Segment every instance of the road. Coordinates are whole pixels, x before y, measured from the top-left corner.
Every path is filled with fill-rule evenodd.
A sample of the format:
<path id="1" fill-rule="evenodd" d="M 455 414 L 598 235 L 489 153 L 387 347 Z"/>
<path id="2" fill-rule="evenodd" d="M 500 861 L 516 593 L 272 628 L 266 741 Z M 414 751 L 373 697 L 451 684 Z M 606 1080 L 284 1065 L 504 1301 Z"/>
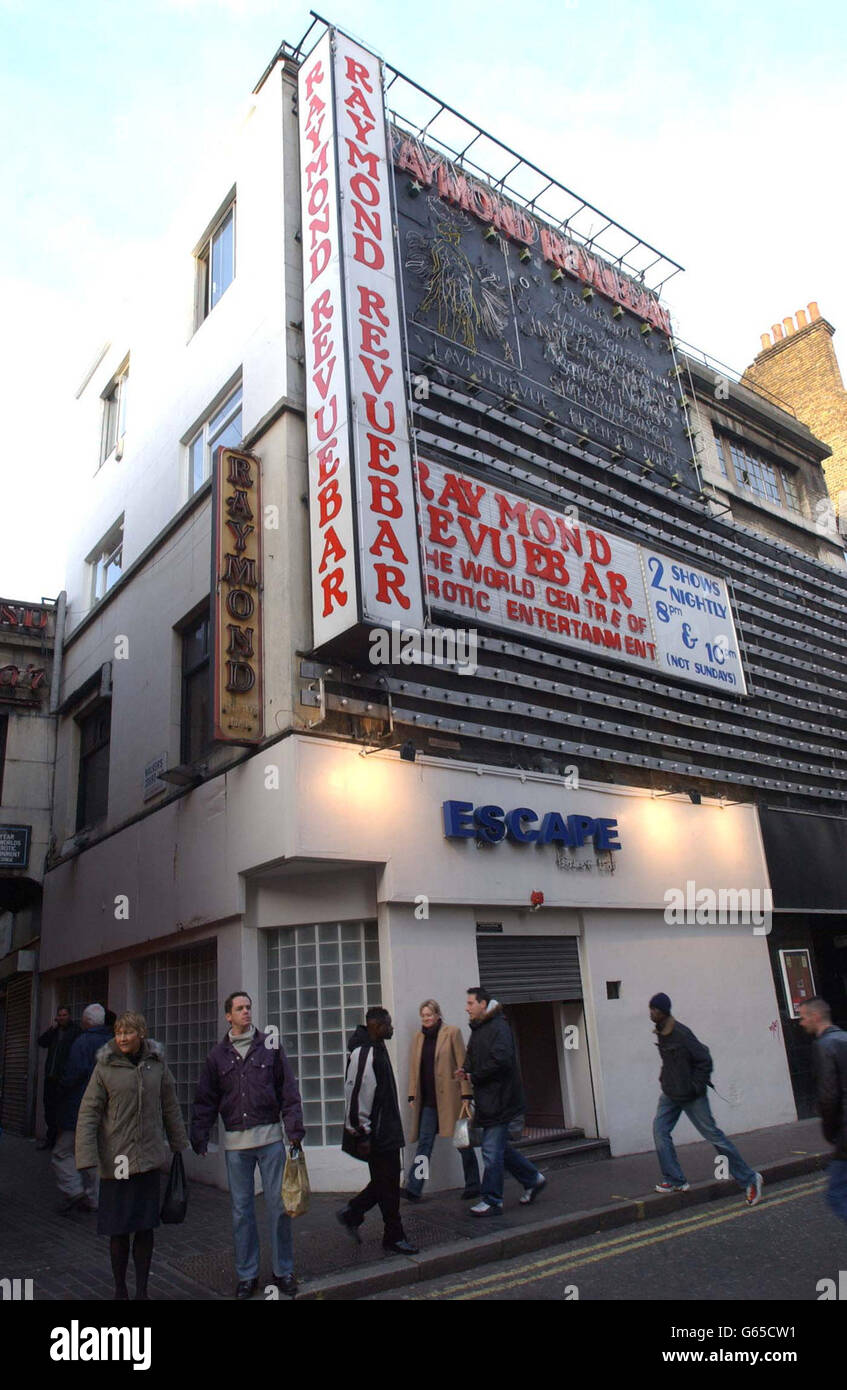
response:
<path id="1" fill-rule="evenodd" d="M 367 1301 L 564 1301 L 642 1300 L 659 1301 L 819 1301 L 826 1279 L 832 1280 L 837 1291 L 839 1271 L 844 1271 L 842 1297 L 847 1298 L 847 1227 L 831 1214 L 824 1201 L 825 1180 L 817 1174 L 770 1187 L 759 1206 L 748 1210 L 742 1196 L 691 1209 L 663 1220 L 548 1247 L 540 1251 L 378 1295 Z"/>

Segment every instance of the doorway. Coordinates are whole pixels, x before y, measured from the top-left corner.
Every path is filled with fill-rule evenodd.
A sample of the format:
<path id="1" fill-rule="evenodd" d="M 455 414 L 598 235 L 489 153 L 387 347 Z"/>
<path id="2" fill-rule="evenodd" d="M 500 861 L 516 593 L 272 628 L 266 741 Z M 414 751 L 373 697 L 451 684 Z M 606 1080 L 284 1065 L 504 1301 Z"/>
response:
<path id="1" fill-rule="evenodd" d="M 564 1129 L 565 1120 L 556 1033 L 555 1005 L 551 1002 L 517 1003 L 505 1006 L 505 1012 L 514 1034 L 526 1101 L 525 1122 L 527 1129 Z"/>

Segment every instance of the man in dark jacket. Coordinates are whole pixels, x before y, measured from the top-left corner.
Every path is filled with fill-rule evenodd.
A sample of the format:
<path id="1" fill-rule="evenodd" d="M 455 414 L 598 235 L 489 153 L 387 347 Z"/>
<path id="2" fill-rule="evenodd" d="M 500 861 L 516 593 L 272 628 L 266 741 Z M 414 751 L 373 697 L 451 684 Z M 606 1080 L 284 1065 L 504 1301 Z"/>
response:
<path id="1" fill-rule="evenodd" d="M 814 1050 L 816 1089 L 824 1136 L 829 1143 L 834 1145 L 834 1153 L 828 1168 L 829 1182 L 827 1200 L 834 1213 L 847 1222 L 847 1032 L 833 1025 L 829 1005 L 819 996 L 800 1003 L 798 1012 L 801 1027 L 815 1039 Z"/>
<path id="2" fill-rule="evenodd" d="M 712 1060 L 709 1051 L 695 1036 L 692 1031 L 672 1016 L 670 999 L 665 993 L 657 993 L 649 1002 L 650 1018 L 654 1023 L 661 1060 L 660 1085 L 662 1092 L 653 1125 L 654 1139 L 663 1179 L 656 1187 L 656 1192 L 665 1193 L 688 1190 L 689 1186 L 679 1164 L 671 1133 L 681 1114 L 685 1113 L 693 1125 L 728 1161 L 730 1174 L 745 1191 L 747 1204 L 754 1207 L 761 1199 L 763 1176 L 748 1166 L 735 1146 L 717 1126 L 712 1115 L 706 1093 L 712 1069 Z"/>
<path id="3" fill-rule="evenodd" d="M 365 1025 L 359 1025 L 348 1041 L 348 1062 L 345 1083 L 346 1112 L 342 1148 L 350 1155 L 369 1164 L 370 1183 L 337 1214 L 337 1220 L 359 1242 L 358 1230 L 368 1210 L 379 1204 L 384 1224 L 383 1246 L 386 1250 L 409 1255 L 417 1253 L 418 1248 L 406 1238 L 400 1216 L 401 1151 L 405 1142 L 394 1075 L 385 1042 L 394 1035 L 390 1013 L 380 1006 L 368 1008 Z"/>
<path id="4" fill-rule="evenodd" d="M 56 1112 L 58 1085 L 66 1064 L 72 1043 L 80 1033 L 80 1028 L 72 1019 L 68 1008 L 62 1004 L 57 1010 L 52 1025 L 38 1038 L 38 1047 L 47 1049 L 43 1086 L 43 1099 L 45 1119 L 47 1128 L 45 1139 L 36 1146 L 40 1149 L 52 1149 L 56 1141 L 58 1130 L 56 1119 Z"/>
<path id="5" fill-rule="evenodd" d="M 99 1190 L 99 1173 L 97 1169 L 77 1171 L 75 1157 L 75 1133 L 80 1105 L 95 1065 L 97 1051 L 110 1039 L 111 1033 L 105 1024 L 105 1010 L 101 1004 L 91 1004 L 83 1011 L 81 1031 L 72 1043 L 56 1092 L 56 1115 L 57 1137 L 50 1157 L 63 1202 L 59 1210 L 66 1214 L 77 1208 L 92 1211 L 97 1210 Z"/>
<path id="6" fill-rule="evenodd" d="M 252 1024 L 252 1000 L 241 990 L 227 997 L 224 1008 L 230 1030 L 209 1054 L 196 1088 L 190 1131 L 191 1148 L 200 1156 L 205 1156 L 211 1131 L 220 1115 L 224 1125 L 224 1147 L 232 1207 L 237 1276 L 236 1299 L 250 1299 L 258 1286 L 259 1246 L 254 1197 L 254 1171 L 259 1165 L 270 1224 L 272 1267 L 278 1289 L 293 1298 L 298 1285 L 294 1274 L 291 1220 L 283 1208 L 281 1193 L 285 1156 L 283 1123 L 293 1150 L 300 1148 L 305 1133 L 299 1087 L 275 1029 L 261 1032 Z"/>
<path id="7" fill-rule="evenodd" d="M 455 1079 L 471 1082 L 473 1086 L 476 1124 L 482 1129 L 482 1152 L 484 1167 L 480 1202 L 469 1209 L 477 1217 L 500 1214 L 503 1205 L 504 1170 L 509 1172 L 524 1187 L 521 1204 L 532 1203 L 546 1183 L 546 1179 L 526 1157 L 509 1143 L 510 1127 L 521 1132 L 525 1101 L 512 1033 L 498 1002 L 481 986 L 469 988 L 466 1006 L 471 1032 L 463 1068 L 456 1070 Z"/>

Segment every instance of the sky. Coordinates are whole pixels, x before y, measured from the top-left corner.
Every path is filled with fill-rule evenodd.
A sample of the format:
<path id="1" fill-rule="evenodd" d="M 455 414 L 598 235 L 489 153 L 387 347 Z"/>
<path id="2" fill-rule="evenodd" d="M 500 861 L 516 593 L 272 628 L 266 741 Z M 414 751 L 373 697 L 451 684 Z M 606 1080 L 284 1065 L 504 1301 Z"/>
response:
<path id="1" fill-rule="evenodd" d="M 707 0 L 700 6 L 665 0 L 524 0 L 482 3 L 326 0 L 326 16 L 399 69 L 686 268 L 663 293 L 679 338 L 740 371 L 760 349 L 760 334 L 814 299 L 833 326 L 847 330 L 847 301 L 841 254 L 847 199 L 841 168 L 845 129 L 844 81 L 847 22 L 840 0 Z M 74 395 L 106 332 L 110 311 L 140 283 L 200 166 L 213 159 L 247 110 L 252 90 L 283 39 L 296 44 L 310 23 L 307 4 L 266 0 L 0 0 L 0 116 L 4 154 L 0 358 L 6 401 L 0 595 L 30 601 L 62 589 L 68 529 L 83 499 L 65 448 L 73 434 Z"/>

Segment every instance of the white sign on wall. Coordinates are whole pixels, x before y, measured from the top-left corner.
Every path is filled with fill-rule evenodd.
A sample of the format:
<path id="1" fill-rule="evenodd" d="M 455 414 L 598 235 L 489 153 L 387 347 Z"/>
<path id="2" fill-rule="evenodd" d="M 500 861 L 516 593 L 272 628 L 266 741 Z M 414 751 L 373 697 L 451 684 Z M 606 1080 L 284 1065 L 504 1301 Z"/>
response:
<path id="1" fill-rule="evenodd" d="M 409 442 L 391 204 L 391 172 L 388 160 L 381 61 L 347 38 L 330 29 L 301 68 L 299 79 L 304 284 L 314 640 L 318 647 L 362 621 L 422 627 L 424 619 L 413 475 Z"/>
<path id="2" fill-rule="evenodd" d="M 423 529 L 422 539 L 429 596 L 434 608 L 459 618 L 465 627 L 478 622 L 500 627 L 529 640 L 554 642 L 587 657 L 602 654 L 714 688 L 746 694 L 733 617 L 724 580 L 620 537 L 609 534 L 564 511 L 560 512 L 430 461 L 418 463 Z"/>

